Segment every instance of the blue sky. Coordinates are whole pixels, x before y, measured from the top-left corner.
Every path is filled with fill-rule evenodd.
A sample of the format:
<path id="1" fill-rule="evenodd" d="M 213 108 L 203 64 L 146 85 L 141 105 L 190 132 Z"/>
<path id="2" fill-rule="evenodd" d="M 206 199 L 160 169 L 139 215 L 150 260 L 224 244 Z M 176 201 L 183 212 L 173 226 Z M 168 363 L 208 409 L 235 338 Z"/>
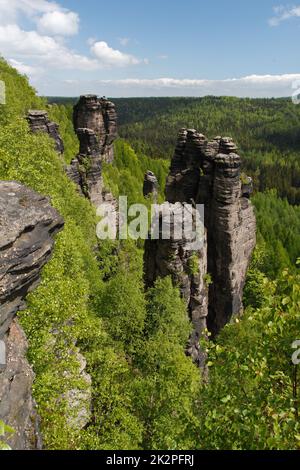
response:
<path id="1" fill-rule="evenodd" d="M 247 1 L 235 0 L 138 0 L 116 0 L 112 2 L 100 0 L 0 0 L 0 53 L 22 72 L 27 74 L 33 84 L 41 94 L 72 96 L 89 91 L 108 96 L 151 96 L 184 95 L 201 96 L 207 94 L 246 96 L 291 96 L 294 87 L 300 87 L 299 53 L 300 17 L 300 4 L 283 4 L 274 0 Z"/>

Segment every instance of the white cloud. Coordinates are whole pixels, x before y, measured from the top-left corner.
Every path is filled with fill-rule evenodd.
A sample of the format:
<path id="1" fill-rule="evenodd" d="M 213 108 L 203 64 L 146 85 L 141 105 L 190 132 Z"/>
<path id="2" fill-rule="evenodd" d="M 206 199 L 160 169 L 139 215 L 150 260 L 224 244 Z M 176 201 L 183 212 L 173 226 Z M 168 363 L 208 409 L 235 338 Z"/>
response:
<path id="1" fill-rule="evenodd" d="M 56 11 L 69 11 L 62 8 L 58 3 L 45 0 L 0 0 L 0 24 L 9 24 L 16 23 L 18 18 L 19 14 L 25 15 L 30 18 L 33 18 L 37 15 L 51 12 Z"/>
<path id="2" fill-rule="evenodd" d="M 159 79 L 136 79 L 110 80 L 102 81 L 102 83 L 109 84 L 113 84 L 126 87 L 130 86 L 150 88 L 160 88 L 164 89 L 169 88 L 192 89 L 203 91 L 207 91 L 214 90 L 219 92 L 233 90 L 238 87 L 247 90 L 262 88 L 270 90 L 280 86 L 289 88 L 292 94 L 292 83 L 300 79 L 300 74 L 286 74 L 282 75 L 253 75 L 240 78 L 233 78 L 221 80 L 193 79 L 157 78 Z"/>
<path id="3" fill-rule="evenodd" d="M 38 19 L 37 23 L 38 27 L 38 31 L 45 34 L 63 36 L 68 36 L 77 35 L 79 28 L 79 17 L 77 13 L 72 12 L 52 11 L 52 12 L 45 13 L 42 17 Z"/>
<path id="4" fill-rule="evenodd" d="M 58 89 L 53 89 L 52 94 L 56 95 L 59 88 L 61 94 L 67 96 L 74 96 L 85 93 L 96 93 L 100 95 L 113 96 L 125 96 L 129 97 L 140 96 L 204 96 L 208 95 L 223 96 L 254 97 L 277 97 L 292 96 L 295 92 L 295 86 L 300 89 L 300 73 L 298 74 L 270 75 L 252 75 L 239 78 L 232 78 L 221 80 L 181 79 L 172 78 L 140 79 L 131 78 L 118 80 L 106 80 L 78 81 L 68 81 L 55 85 Z"/>
<path id="5" fill-rule="evenodd" d="M 103 68 L 131 66 L 143 62 L 133 56 L 113 49 L 105 42 L 94 39 L 89 41 L 91 55 L 82 55 L 71 49 L 65 41 L 65 37 L 76 35 L 79 29 L 79 14 L 62 7 L 58 2 L 46 0 L 0 0 L 0 50 L 2 55 L 16 61 L 20 70 L 27 70 L 28 76 L 33 76 L 34 69 L 44 67 L 46 73 L 54 69 L 66 69 L 90 71 Z M 25 15 L 32 22 L 32 30 L 25 30 L 20 27 L 19 19 Z"/>
<path id="6" fill-rule="evenodd" d="M 269 22 L 270 26 L 277 26 L 282 22 L 290 19 L 296 17 L 300 17 L 300 6 L 286 7 L 282 6 L 278 6 L 273 8 L 274 12 L 275 15 L 271 18 L 270 17 Z"/>
<path id="7" fill-rule="evenodd" d="M 51 37 L 42 35 L 35 31 L 24 31 L 16 25 L 8 25 L 6 26 L 0 26 L 0 49 L 5 57 L 11 57 L 16 60 L 23 59 L 32 59 L 45 67 L 68 69 L 95 70 L 101 66 L 98 61 L 76 53 L 69 49 L 63 44 Z"/>
<path id="8" fill-rule="evenodd" d="M 141 61 L 132 55 L 127 54 L 120 51 L 112 48 L 104 41 L 99 41 L 94 43 L 91 47 L 91 51 L 103 65 L 105 65 L 109 67 L 112 66 L 122 67 L 139 64 Z"/>
<path id="9" fill-rule="evenodd" d="M 158 56 L 158 59 L 163 60 L 167 60 L 168 59 L 168 55 L 162 54 Z"/>
<path id="10" fill-rule="evenodd" d="M 77 34 L 79 26 L 79 15 L 76 13 L 62 7 L 58 3 L 45 0 L 0 0 L 0 25 L 18 24 L 19 15 L 26 16 L 37 24 L 38 31 L 44 34 L 56 36 L 69 36 Z"/>
<path id="11" fill-rule="evenodd" d="M 25 75 L 32 77 L 30 78 L 35 78 L 40 75 L 41 75 L 42 71 L 40 68 L 27 65 L 22 62 L 13 59 L 9 59 L 8 62 L 22 74 Z"/>
<path id="12" fill-rule="evenodd" d="M 10 25 L 0 26 L 0 49 L 4 57 L 10 57 L 16 60 L 26 60 L 34 61 L 34 65 L 37 63 L 45 68 L 64 69 L 83 70 L 87 71 L 113 67 L 122 67 L 134 65 L 141 63 L 138 59 L 132 56 L 113 49 L 104 41 L 94 43 L 91 47 L 94 57 L 90 57 L 79 54 L 68 48 L 65 44 L 54 37 L 43 35 L 36 31 L 25 31 L 15 24 Z"/>

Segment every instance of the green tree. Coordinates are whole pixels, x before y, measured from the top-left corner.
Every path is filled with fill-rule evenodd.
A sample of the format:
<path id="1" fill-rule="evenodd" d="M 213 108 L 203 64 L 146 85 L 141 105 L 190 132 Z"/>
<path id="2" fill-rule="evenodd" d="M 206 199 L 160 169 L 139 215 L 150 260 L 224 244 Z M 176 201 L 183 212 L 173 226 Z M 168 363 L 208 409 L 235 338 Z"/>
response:
<path id="1" fill-rule="evenodd" d="M 198 395 L 200 379 L 200 372 L 184 352 L 191 329 L 187 316 L 186 305 L 180 297 L 178 289 L 174 288 L 170 278 L 164 278 L 157 281 L 153 289 L 150 289 L 147 296 L 148 300 L 147 315 L 144 344 L 134 363 L 138 368 L 138 376 L 135 383 L 135 405 L 137 413 L 144 425 L 142 447 L 146 449 L 193 449 L 197 446 L 196 431 L 198 423 L 195 412 Z"/>
<path id="2" fill-rule="evenodd" d="M 293 365 L 291 358 L 293 353 L 292 344 L 299 337 L 300 325 L 299 309 L 300 301 L 300 283 L 299 275 L 292 274 L 285 269 L 278 280 L 264 284 L 266 302 L 257 310 L 249 308 L 243 320 L 225 328 L 218 339 L 217 344 L 209 344 L 210 372 L 208 385 L 203 386 L 201 393 L 200 422 L 201 448 L 208 449 L 260 450 L 298 449 L 300 440 L 300 423 L 298 405 L 299 384 L 297 380 L 297 366 Z"/>

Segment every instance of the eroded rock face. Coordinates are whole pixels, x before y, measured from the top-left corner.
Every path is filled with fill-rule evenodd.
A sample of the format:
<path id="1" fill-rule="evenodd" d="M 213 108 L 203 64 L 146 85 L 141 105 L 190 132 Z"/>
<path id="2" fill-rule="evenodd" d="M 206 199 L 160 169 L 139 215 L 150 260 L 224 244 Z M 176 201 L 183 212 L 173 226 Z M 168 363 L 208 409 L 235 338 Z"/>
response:
<path id="1" fill-rule="evenodd" d="M 17 182 L 0 181 L 0 188 L 0 338 L 6 332 L 15 314 L 23 305 L 23 300 L 27 293 L 36 287 L 38 283 L 41 269 L 50 259 L 54 243 L 53 237 L 63 226 L 63 220 L 59 215 L 56 210 L 51 207 L 49 200 Z"/>
<path id="2" fill-rule="evenodd" d="M 253 207 L 249 199 L 252 189 L 252 179 L 245 177 L 241 178 L 241 160 L 237 153 L 237 147 L 231 138 L 216 137 L 213 141 L 208 141 L 205 136 L 193 129 L 182 129 L 179 134 L 176 148 L 166 186 L 166 199 L 173 204 L 179 203 L 202 204 L 205 208 L 205 225 L 207 234 L 207 260 L 202 262 L 201 272 L 205 275 L 210 284 L 209 291 L 206 295 L 206 299 L 202 299 L 202 305 L 208 304 L 207 325 L 214 337 L 230 321 L 233 316 L 241 314 L 243 308 L 242 303 L 243 291 L 247 270 L 256 241 L 256 222 Z M 168 250 L 165 240 L 154 241 L 148 241 L 147 251 L 152 253 L 151 258 L 148 253 L 145 257 L 145 273 L 154 272 L 161 276 L 166 276 L 168 272 L 172 273 L 178 263 L 175 257 L 166 257 Z M 161 259 L 168 259 L 163 273 L 159 266 Z M 197 289 L 204 293 L 200 278 Z M 200 259 L 206 256 L 206 253 L 200 253 Z M 193 309 L 189 308 L 192 317 Z"/>
<path id="3" fill-rule="evenodd" d="M 17 320 L 12 321 L 8 330 L 4 336 L 7 354 L 6 357 L 7 362 L 5 368 L 2 373 L 0 371 L 0 419 L 14 429 L 16 432 L 5 440 L 13 450 L 21 450 L 42 449 L 42 441 L 39 429 L 39 419 L 34 401 L 32 397 L 32 388 L 34 380 L 34 374 L 26 358 L 27 348 L 28 347 L 25 335 Z"/>
<path id="4" fill-rule="evenodd" d="M 143 191 L 144 198 L 145 197 L 152 195 L 154 202 L 157 200 L 158 192 L 158 182 L 156 177 L 154 173 L 150 171 L 147 171 L 144 178 Z"/>
<path id="5" fill-rule="evenodd" d="M 66 167 L 66 172 L 69 177 L 78 187 L 79 192 L 90 200 L 96 207 L 100 205 L 102 201 L 102 190 L 103 186 L 102 179 L 102 158 L 98 141 L 94 131 L 84 128 L 82 129 L 77 129 L 77 134 L 80 141 L 80 152 L 75 159 L 72 160 L 71 165 Z"/>
<path id="6" fill-rule="evenodd" d="M 42 110 L 32 110 L 28 112 L 27 118 L 30 128 L 33 133 L 43 132 L 48 134 L 55 142 L 55 148 L 58 153 L 63 154 L 64 152 L 64 145 L 62 140 L 59 134 L 59 126 L 55 123 L 49 120 L 47 112 Z"/>
<path id="7" fill-rule="evenodd" d="M 16 432 L 9 441 L 13 449 L 34 449 L 40 447 L 40 442 L 38 430 L 38 420 L 31 394 L 34 374 L 26 359 L 27 342 L 23 331 L 14 317 L 18 310 L 25 308 L 24 299 L 27 293 L 34 289 L 38 284 L 41 270 L 50 258 L 54 243 L 53 237 L 63 226 L 63 220 L 55 209 L 51 207 L 48 199 L 16 182 L 0 181 L 0 339 L 6 345 L 6 363 L 0 372 L 0 419 L 14 428 Z"/>
<path id="8" fill-rule="evenodd" d="M 209 238 L 209 249 L 208 268 L 212 276 L 213 283 L 210 288 L 209 297 L 209 306 L 208 327 L 214 336 L 230 321 L 232 317 L 240 315 L 243 311 L 242 297 L 247 271 L 256 242 L 256 221 L 253 207 L 248 197 L 244 197 L 240 175 L 240 157 L 233 153 L 228 154 L 218 154 L 215 159 L 215 168 L 213 184 L 213 191 L 208 224 Z"/>
<path id="9" fill-rule="evenodd" d="M 174 284 L 180 287 L 181 294 L 187 303 L 189 313 L 194 329 L 193 333 L 188 343 L 187 352 L 199 366 L 204 367 L 205 355 L 200 349 L 199 344 L 199 340 L 206 328 L 206 319 L 208 312 L 208 291 L 204 276 L 207 272 L 207 244 L 206 233 L 204 230 L 201 236 L 201 241 L 198 247 L 194 248 L 195 241 L 194 226 L 182 233 L 182 222 L 184 211 L 182 203 L 171 204 L 167 202 L 160 206 L 160 217 L 153 225 L 153 230 L 158 232 L 157 240 L 146 240 L 144 261 L 145 265 L 145 279 L 146 287 L 152 287 L 157 278 L 162 277 L 171 276 Z M 196 209 L 192 209 L 192 214 L 193 220 L 196 220 Z"/>
<path id="10" fill-rule="evenodd" d="M 80 97 L 79 101 L 74 108 L 73 120 L 75 132 L 78 134 L 78 129 L 88 129 L 94 132 L 99 146 L 99 150 L 102 157 L 102 161 L 112 162 L 114 158 L 113 143 L 117 136 L 117 117 L 114 104 L 105 98 L 99 98 L 95 95 L 84 95 Z M 80 142 L 81 140 L 81 135 L 78 135 Z"/>
<path id="11" fill-rule="evenodd" d="M 112 162 L 114 158 L 114 150 L 113 143 L 117 135 L 117 119 L 114 104 L 104 98 L 98 99 L 96 95 L 85 95 L 80 97 L 79 102 L 75 105 L 73 118 L 74 128 L 80 143 L 80 149 L 79 153 L 66 168 L 66 172 L 69 177 L 77 186 L 80 193 L 89 199 L 97 208 L 103 201 L 102 162 Z"/>

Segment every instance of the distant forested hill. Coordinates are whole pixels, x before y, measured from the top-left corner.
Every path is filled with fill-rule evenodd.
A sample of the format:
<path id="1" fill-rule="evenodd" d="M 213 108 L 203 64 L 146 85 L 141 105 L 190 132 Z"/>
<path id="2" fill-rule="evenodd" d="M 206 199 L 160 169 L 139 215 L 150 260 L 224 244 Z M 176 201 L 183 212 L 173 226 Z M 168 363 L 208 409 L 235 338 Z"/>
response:
<path id="1" fill-rule="evenodd" d="M 275 188 L 281 197 L 287 197 L 291 204 L 300 204 L 300 165 L 299 161 L 300 145 L 300 106 L 294 105 L 290 99 L 244 99 L 224 97 L 206 97 L 204 98 L 163 98 L 125 99 L 115 100 L 119 115 L 120 127 L 120 135 L 130 143 L 136 151 L 144 153 L 153 158 L 170 158 L 174 150 L 178 130 L 183 127 L 194 128 L 211 138 L 221 134 L 232 136 L 239 146 L 239 151 L 243 158 L 245 171 L 254 177 L 256 190 L 261 191 Z"/>
<path id="2" fill-rule="evenodd" d="M 259 243 L 264 245 L 265 255 L 262 270 L 273 279 L 284 266 L 294 266 L 300 254 L 300 167 L 299 159 L 300 147 L 300 107 L 293 104 L 290 99 L 245 99 L 222 97 L 207 97 L 203 98 L 147 98 L 113 99 L 118 113 L 119 133 L 123 141 L 118 144 L 117 159 L 113 166 L 104 167 L 104 177 L 113 189 L 122 180 L 122 191 L 137 198 L 136 190 L 142 183 L 142 172 L 146 169 L 145 164 L 157 174 L 163 193 L 164 182 L 168 169 L 168 162 L 174 151 L 178 130 L 182 127 L 196 128 L 210 138 L 220 134 L 232 136 L 239 146 L 239 153 L 243 156 L 244 171 L 253 177 L 256 195 L 253 199 L 257 211 Z M 63 138 L 68 144 L 66 158 L 69 162 L 78 146 L 71 124 L 72 104 L 76 102 L 77 98 L 52 98 L 48 100 L 59 105 L 50 107 L 50 113 L 53 120 L 59 122 Z M 130 151 L 127 143 L 133 147 L 138 158 L 138 165 L 133 158 L 134 152 Z M 134 177 L 138 171 L 139 178 Z"/>
<path id="3" fill-rule="evenodd" d="M 114 99 L 118 114 L 120 136 L 130 143 L 136 152 L 152 158 L 170 159 L 174 150 L 178 130 L 183 127 L 194 128 L 211 138 L 219 134 L 232 136 L 238 145 L 244 162 L 244 170 L 254 178 L 256 190 L 261 192 L 270 189 L 276 189 L 280 197 L 286 197 L 291 204 L 300 204 L 300 165 L 299 161 L 300 145 L 300 106 L 295 105 L 290 99 L 244 99 L 229 97 L 208 97 L 201 98 L 130 98 Z M 53 103 L 71 105 L 75 102 L 76 98 L 52 98 L 48 102 Z"/>

